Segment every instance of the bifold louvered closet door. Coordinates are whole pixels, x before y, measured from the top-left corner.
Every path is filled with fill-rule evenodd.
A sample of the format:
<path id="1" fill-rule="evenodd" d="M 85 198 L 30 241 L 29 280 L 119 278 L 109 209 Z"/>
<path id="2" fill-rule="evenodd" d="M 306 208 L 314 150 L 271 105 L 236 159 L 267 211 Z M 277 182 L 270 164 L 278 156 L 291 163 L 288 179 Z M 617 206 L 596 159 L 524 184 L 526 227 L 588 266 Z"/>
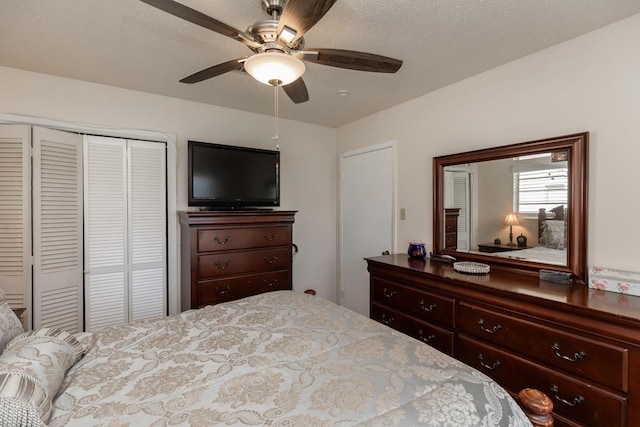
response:
<path id="1" fill-rule="evenodd" d="M 12 308 L 26 307 L 30 297 L 31 275 L 31 247 L 30 200 L 31 196 L 30 187 L 30 162 L 31 130 L 29 126 L 7 125 L 0 125 L 0 287 L 4 292 L 7 300 Z"/>
<path id="2" fill-rule="evenodd" d="M 24 125 L 0 125 L 0 288 L 4 291 L 11 306 L 28 308 L 25 317 L 28 327 L 59 327 L 70 332 L 93 330 L 104 326 L 166 315 L 167 301 L 167 269 L 166 144 L 142 141 L 90 136 Z"/>
<path id="3" fill-rule="evenodd" d="M 164 144 L 158 143 L 92 136 L 85 136 L 85 246 L 85 329 L 91 331 L 106 326 L 166 315 L 166 152 Z"/>
<path id="4" fill-rule="evenodd" d="M 81 135 L 56 130 L 33 127 L 33 169 L 32 173 L 33 233 L 33 327 L 57 327 L 70 332 L 78 332 L 82 330 L 83 270 L 83 226 L 82 177 L 83 163 Z"/>

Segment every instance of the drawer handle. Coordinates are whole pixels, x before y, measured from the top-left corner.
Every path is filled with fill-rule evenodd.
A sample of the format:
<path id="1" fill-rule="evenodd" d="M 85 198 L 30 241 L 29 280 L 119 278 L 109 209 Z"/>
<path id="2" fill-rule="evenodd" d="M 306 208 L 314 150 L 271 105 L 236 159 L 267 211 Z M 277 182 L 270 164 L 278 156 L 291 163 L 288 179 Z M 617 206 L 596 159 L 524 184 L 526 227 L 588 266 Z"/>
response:
<path id="1" fill-rule="evenodd" d="M 429 334 L 427 337 L 423 336 L 423 330 L 421 329 L 419 329 L 419 333 L 420 339 L 424 342 L 428 344 L 431 343 L 432 340 L 435 339 L 435 335 L 433 334 Z"/>
<path id="2" fill-rule="evenodd" d="M 386 314 L 383 313 L 381 317 L 382 317 L 382 323 L 386 324 L 384 325 L 389 325 L 395 320 L 394 317 L 390 316 L 389 316 L 388 320 Z"/>
<path id="3" fill-rule="evenodd" d="M 560 351 L 560 345 L 556 342 L 555 342 L 551 344 L 551 348 L 556 351 L 555 352 L 556 356 L 563 359 L 571 362 L 575 362 L 586 357 L 586 352 L 584 351 L 579 351 L 574 353 L 573 356 L 567 356 L 560 354 L 559 349 Z"/>
<path id="4" fill-rule="evenodd" d="M 224 294 L 228 293 L 231 289 L 230 285 L 225 285 L 227 286 L 223 289 L 220 289 L 217 287 L 214 289 L 216 293 L 220 294 Z"/>
<path id="5" fill-rule="evenodd" d="M 278 260 L 278 258 L 277 256 L 273 256 L 270 260 L 268 257 L 263 257 L 263 260 L 268 264 L 272 264 Z"/>
<path id="6" fill-rule="evenodd" d="M 214 239 L 215 242 L 221 245 L 224 245 L 228 243 L 231 239 L 231 237 L 230 236 L 226 236 L 223 241 L 220 237 L 216 236 Z"/>
<path id="7" fill-rule="evenodd" d="M 272 287 L 277 285 L 278 280 L 274 278 L 270 283 L 267 279 L 263 279 L 263 284 L 264 284 L 269 287 Z"/>
<path id="8" fill-rule="evenodd" d="M 388 298 L 390 298 L 394 296 L 398 292 L 394 291 L 396 290 L 388 291 L 386 287 L 384 288 L 383 289 L 383 295 Z"/>
<path id="9" fill-rule="evenodd" d="M 491 365 L 484 363 L 484 358 L 482 353 L 479 353 L 477 357 L 481 366 L 489 370 L 494 370 L 501 366 L 501 361 L 497 360 L 492 364 Z"/>
<path id="10" fill-rule="evenodd" d="M 487 333 L 494 334 L 501 330 L 502 326 L 499 324 L 494 325 L 491 329 L 485 327 L 484 325 L 484 321 L 481 317 L 478 322 L 480 329 Z"/>
<path id="11" fill-rule="evenodd" d="M 436 304 L 430 304 L 427 308 L 424 304 L 424 300 L 421 299 L 419 303 L 422 310 L 429 312 L 433 311 L 436 307 Z"/>
<path id="12" fill-rule="evenodd" d="M 223 270 L 230 266 L 231 262 L 230 260 L 227 260 L 223 266 L 220 262 L 217 261 L 213 264 L 216 266 L 220 269 Z"/>
<path id="13" fill-rule="evenodd" d="M 273 233 L 269 236 L 265 233 L 264 232 L 263 237 L 264 239 L 268 241 L 273 241 L 277 236 L 277 234 Z"/>
<path id="14" fill-rule="evenodd" d="M 551 384 L 550 390 L 554 393 L 554 397 L 559 401 L 567 405 L 572 407 L 581 404 L 585 401 L 585 398 L 581 395 L 576 395 L 571 401 L 567 400 L 564 399 L 558 396 L 559 388 L 556 384 Z"/>

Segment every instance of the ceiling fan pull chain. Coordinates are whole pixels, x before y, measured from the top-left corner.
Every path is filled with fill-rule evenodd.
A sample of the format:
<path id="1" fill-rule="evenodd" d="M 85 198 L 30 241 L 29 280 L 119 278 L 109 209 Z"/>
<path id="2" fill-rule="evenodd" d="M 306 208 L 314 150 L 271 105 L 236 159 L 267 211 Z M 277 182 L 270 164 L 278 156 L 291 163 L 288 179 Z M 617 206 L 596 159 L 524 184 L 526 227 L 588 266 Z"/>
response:
<path id="1" fill-rule="evenodd" d="M 274 90 L 274 134 L 272 138 L 276 143 L 276 150 L 279 150 L 279 144 L 277 141 L 279 140 L 278 129 L 279 102 L 278 95 L 278 86 L 280 86 L 276 83 L 277 84 L 273 84 Z"/>

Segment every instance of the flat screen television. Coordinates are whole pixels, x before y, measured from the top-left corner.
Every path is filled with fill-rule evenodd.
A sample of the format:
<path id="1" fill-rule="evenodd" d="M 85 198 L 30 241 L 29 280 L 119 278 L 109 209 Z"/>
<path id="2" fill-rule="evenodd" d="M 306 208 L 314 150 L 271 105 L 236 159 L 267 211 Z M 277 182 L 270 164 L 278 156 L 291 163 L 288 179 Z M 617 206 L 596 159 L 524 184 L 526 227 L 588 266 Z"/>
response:
<path id="1" fill-rule="evenodd" d="M 207 207 L 214 209 L 237 209 L 257 207 L 276 207 L 280 205 L 280 182 L 279 178 L 280 160 L 280 153 L 276 151 L 215 144 L 193 141 L 188 141 L 188 206 L 196 206 Z"/>

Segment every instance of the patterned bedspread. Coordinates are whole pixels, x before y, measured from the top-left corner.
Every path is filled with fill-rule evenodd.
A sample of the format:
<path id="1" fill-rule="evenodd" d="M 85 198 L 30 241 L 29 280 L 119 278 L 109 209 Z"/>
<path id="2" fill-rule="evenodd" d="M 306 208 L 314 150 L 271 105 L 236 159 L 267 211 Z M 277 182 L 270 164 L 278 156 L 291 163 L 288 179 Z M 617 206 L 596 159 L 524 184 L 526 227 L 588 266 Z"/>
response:
<path id="1" fill-rule="evenodd" d="M 492 255 L 499 257 L 538 262 L 556 265 L 566 266 L 568 262 L 567 257 L 567 253 L 565 249 L 560 250 L 541 246 L 536 246 L 526 249 L 493 253 Z"/>
<path id="2" fill-rule="evenodd" d="M 279 291 L 187 312 L 161 320 L 135 323 L 101 330 L 88 337 L 91 346 L 84 358 L 70 369 L 55 400 L 50 426 L 91 426 L 260 425 L 281 426 L 420 425 L 435 426 L 531 426 L 517 405 L 502 388 L 483 374 L 419 342 L 358 314 L 317 297 L 290 291 Z"/>

